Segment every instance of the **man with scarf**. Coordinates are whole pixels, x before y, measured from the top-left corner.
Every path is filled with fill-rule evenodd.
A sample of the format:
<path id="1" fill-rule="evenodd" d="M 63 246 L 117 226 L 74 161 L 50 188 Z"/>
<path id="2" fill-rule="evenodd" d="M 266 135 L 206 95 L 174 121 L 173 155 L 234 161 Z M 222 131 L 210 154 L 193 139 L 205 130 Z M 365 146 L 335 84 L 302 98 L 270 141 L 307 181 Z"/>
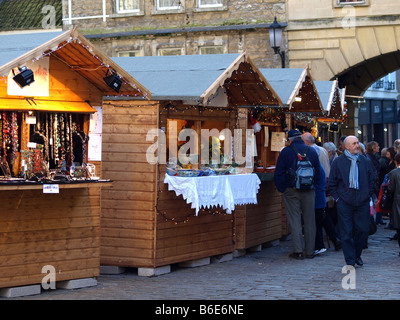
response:
<path id="1" fill-rule="evenodd" d="M 337 204 L 339 233 L 342 243 L 342 247 L 346 264 L 354 266 L 356 264 L 362 267 L 363 263 L 361 257 L 362 249 L 367 239 L 369 231 L 370 215 L 370 199 L 373 194 L 375 175 L 370 159 L 359 153 L 360 148 L 358 138 L 354 136 L 348 136 L 344 141 L 345 151 L 332 164 L 328 184 L 328 190 L 335 200 Z"/>

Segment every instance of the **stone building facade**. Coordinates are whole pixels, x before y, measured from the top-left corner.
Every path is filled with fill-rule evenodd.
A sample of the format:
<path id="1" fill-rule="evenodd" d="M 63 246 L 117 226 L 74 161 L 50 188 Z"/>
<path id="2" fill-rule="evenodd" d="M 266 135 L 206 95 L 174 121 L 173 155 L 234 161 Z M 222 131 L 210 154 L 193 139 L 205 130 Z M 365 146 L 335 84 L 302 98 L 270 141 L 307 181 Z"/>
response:
<path id="1" fill-rule="evenodd" d="M 274 54 L 273 50 L 270 46 L 268 28 L 276 15 L 279 22 L 286 22 L 286 1 L 270 0 L 113 0 L 63 0 L 63 28 L 68 29 L 75 26 L 100 48 L 111 56 L 139 56 L 180 54 L 184 55 L 222 53 L 237 53 L 247 50 L 254 62 L 260 67 L 281 67 L 280 57 Z M 287 48 L 285 33 L 281 50 Z"/>

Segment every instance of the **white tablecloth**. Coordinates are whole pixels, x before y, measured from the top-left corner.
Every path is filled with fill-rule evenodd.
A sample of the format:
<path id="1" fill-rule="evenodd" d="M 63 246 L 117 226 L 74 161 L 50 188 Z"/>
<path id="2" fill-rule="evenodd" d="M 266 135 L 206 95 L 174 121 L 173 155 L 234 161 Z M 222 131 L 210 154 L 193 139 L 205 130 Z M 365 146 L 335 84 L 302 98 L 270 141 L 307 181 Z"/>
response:
<path id="1" fill-rule="evenodd" d="M 235 205 L 252 204 L 257 204 L 257 195 L 261 182 L 259 178 L 256 174 L 245 174 L 231 175 L 213 176 L 191 177 L 187 177 L 171 176 L 166 174 L 164 182 L 168 184 L 168 190 L 175 191 L 177 196 L 182 195 L 184 200 L 196 211 L 196 216 L 201 208 L 209 208 L 220 205 L 227 213 L 231 213 L 234 209 Z"/>

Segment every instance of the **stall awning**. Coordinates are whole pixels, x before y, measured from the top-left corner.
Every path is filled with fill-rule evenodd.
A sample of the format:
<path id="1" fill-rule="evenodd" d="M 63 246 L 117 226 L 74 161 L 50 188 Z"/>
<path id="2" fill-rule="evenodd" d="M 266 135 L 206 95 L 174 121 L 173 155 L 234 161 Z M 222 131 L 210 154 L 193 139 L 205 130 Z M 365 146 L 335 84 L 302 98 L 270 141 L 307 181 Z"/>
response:
<path id="1" fill-rule="evenodd" d="M 88 102 L 68 101 L 58 101 L 38 99 L 32 99 L 28 98 L 24 99 L 14 99 L 0 98 L 0 111 L 31 111 L 54 112 L 77 113 L 93 113 L 97 110 L 91 106 Z"/>

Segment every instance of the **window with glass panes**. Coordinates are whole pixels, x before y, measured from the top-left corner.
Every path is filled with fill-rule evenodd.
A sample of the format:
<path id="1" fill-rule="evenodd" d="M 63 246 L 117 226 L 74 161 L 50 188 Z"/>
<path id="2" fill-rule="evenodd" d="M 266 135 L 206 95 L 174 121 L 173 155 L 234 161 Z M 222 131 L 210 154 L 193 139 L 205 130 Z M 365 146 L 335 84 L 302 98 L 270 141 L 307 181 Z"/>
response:
<path id="1" fill-rule="evenodd" d="M 116 9 L 117 13 L 134 12 L 138 12 L 140 9 L 139 4 L 139 0 L 116 0 Z"/>
<path id="2" fill-rule="evenodd" d="M 157 9 L 160 10 L 164 10 L 179 9 L 180 4 L 181 0 L 157 0 Z"/>
<path id="3" fill-rule="evenodd" d="M 223 0 L 198 0 L 198 4 L 200 8 L 203 7 L 219 7 L 223 5 Z"/>
<path id="4" fill-rule="evenodd" d="M 365 2 L 365 0 L 337 0 L 339 5 L 340 3 L 341 5 L 346 4 L 364 4 Z"/>
<path id="5" fill-rule="evenodd" d="M 177 55 L 182 55 L 183 53 L 181 48 L 166 48 L 162 49 L 158 49 L 157 53 L 159 57 L 160 56 L 164 56 Z"/>
<path id="6" fill-rule="evenodd" d="M 202 54 L 223 54 L 224 52 L 224 47 L 222 46 L 204 46 L 199 48 L 199 53 Z"/>
<path id="7" fill-rule="evenodd" d="M 141 56 L 141 55 L 139 50 L 132 50 L 128 51 L 122 51 L 118 52 L 118 57 L 130 57 Z"/>

